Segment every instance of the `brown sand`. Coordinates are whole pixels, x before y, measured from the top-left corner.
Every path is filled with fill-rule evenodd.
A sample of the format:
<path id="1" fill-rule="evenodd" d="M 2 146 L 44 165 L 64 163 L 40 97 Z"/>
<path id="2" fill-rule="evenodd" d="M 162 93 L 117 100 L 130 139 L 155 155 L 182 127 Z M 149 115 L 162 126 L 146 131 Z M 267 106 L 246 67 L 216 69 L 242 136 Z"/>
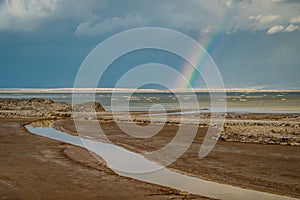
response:
<path id="1" fill-rule="evenodd" d="M 106 167 L 104 163 L 100 163 L 84 149 L 60 142 L 30 134 L 23 126 L 31 120 L 11 119 L 0 119 L 0 199 L 207 199 L 196 195 L 188 194 L 172 189 L 138 181 L 123 177 L 118 176 Z"/>
<path id="2" fill-rule="evenodd" d="M 208 156 L 201 160 L 198 157 L 198 153 L 203 137 L 206 132 L 206 128 L 199 128 L 197 136 L 190 148 L 174 163 L 168 167 L 184 172 L 193 176 L 224 183 L 271 193 L 300 197 L 300 148 L 295 146 L 272 145 L 268 145 L 219 141 L 213 150 Z M 178 126 L 165 125 L 163 130 L 154 137 L 146 139 L 139 139 L 129 136 L 121 131 L 113 122 L 101 122 L 101 126 L 105 133 L 113 143 L 124 147 L 130 150 L 142 153 L 145 151 L 151 151 L 159 149 L 170 141 L 176 132 Z M 66 120 L 55 123 L 55 127 L 71 134 L 75 134 L 75 129 L 73 120 Z M 87 135 L 100 140 L 103 139 L 94 132 L 89 130 L 91 121 L 86 121 L 84 124 Z"/>
<path id="3" fill-rule="evenodd" d="M 71 105 L 40 99 L 25 99 L 21 100 L 7 99 L 0 99 L 0 199 L 85 199 L 171 199 L 200 198 L 202 197 L 186 194 L 172 189 L 121 177 L 109 170 L 103 162 L 99 162 L 84 149 L 31 134 L 24 129 L 23 125 L 37 119 L 59 119 L 71 116 Z M 292 196 L 300 198 L 300 114 L 238 114 L 228 113 L 221 139 L 226 141 L 219 141 L 211 153 L 201 161 L 198 157 L 198 152 L 207 128 L 209 114 L 204 114 L 198 130 L 198 135 L 191 146 L 170 168 L 198 177 L 219 182 L 262 191 Z M 157 150 L 171 141 L 178 128 L 178 116 L 169 116 L 167 123 L 162 131 L 153 137 L 146 139 L 139 139 L 129 136 L 121 131 L 115 124 L 110 113 L 98 113 L 101 118 L 101 125 L 109 139 L 115 143 L 128 149 L 140 153 Z M 76 134 L 71 118 L 55 123 L 56 128 L 72 134 Z M 134 120 L 143 126 L 149 122 L 149 118 L 134 112 Z M 85 133 L 97 139 L 101 139 L 89 126 L 90 121 L 84 121 Z M 189 126 L 193 124 L 185 124 Z"/>

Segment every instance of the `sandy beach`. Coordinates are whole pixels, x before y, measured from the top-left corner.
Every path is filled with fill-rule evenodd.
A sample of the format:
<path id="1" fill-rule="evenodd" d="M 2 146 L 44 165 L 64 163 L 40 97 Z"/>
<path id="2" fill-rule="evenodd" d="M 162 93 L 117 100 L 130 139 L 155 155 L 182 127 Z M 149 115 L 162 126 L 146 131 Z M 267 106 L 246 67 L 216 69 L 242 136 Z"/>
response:
<path id="1" fill-rule="evenodd" d="M 107 168 L 105 164 L 101 163 L 88 153 L 87 150 L 64 143 L 33 135 L 22 126 L 32 121 L 27 119 L 0 119 L 0 126 L 0 199 L 209 199 L 203 197 L 189 194 L 172 189 L 138 181 L 116 175 L 114 172 Z"/>
<path id="2" fill-rule="evenodd" d="M 1 186 L 0 195 L 1 199 L 55 199 L 59 198 L 70 199 L 78 198 L 83 199 L 183 199 L 205 199 L 205 197 L 190 194 L 176 190 L 119 176 L 107 167 L 105 163 L 96 159 L 85 149 L 31 134 L 25 129 L 24 125 L 35 121 L 36 125 L 51 122 L 54 128 L 70 134 L 77 135 L 73 120 L 70 114 L 70 108 L 67 104 L 37 99 L 19 101 L 15 103 L 11 100 L 2 100 L 1 108 L 0 131 L 1 152 L 0 157 L 0 182 Z M 198 153 L 207 129 L 205 120 L 209 116 L 204 117 L 204 122 L 199 126 L 197 135 L 194 141 L 187 151 L 175 162 L 167 167 L 173 170 L 196 177 L 217 182 L 260 191 L 300 198 L 299 137 L 299 114 L 232 114 L 227 115 L 224 130 L 215 147 L 204 159 L 199 159 Z M 142 139 L 134 138 L 121 131 L 112 118 L 111 114 L 102 111 L 97 114 L 99 122 L 107 137 L 116 145 L 141 154 L 161 148 L 171 140 L 180 126 L 192 126 L 188 124 L 178 124 L 173 116 L 169 117 L 167 122 L 162 130 L 152 138 Z M 95 140 L 103 140 L 97 133 L 88 130 L 91 121 L 83 118 L 81 123 L 85 124 L 87 135 Z M 137 124 L 143 126 L 149 123 L 146 118 L 136 119 Z M 261 132 L 262 127 L 268 131 Z M 132 126 L 123 121 L 125 125 Z"/>

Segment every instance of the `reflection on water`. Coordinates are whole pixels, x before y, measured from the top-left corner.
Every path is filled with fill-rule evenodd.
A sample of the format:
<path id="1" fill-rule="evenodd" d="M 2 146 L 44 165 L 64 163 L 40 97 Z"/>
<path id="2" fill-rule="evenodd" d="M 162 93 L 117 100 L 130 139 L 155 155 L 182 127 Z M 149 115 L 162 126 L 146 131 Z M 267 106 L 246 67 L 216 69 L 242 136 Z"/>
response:
<path id="1" fill-rule="evenodd" d="M 78 146 L 87 148 L 89 150 L 94 152 L 103 158 L 106 162 L 108 166 L 120 175 L 132 178 L 173 188 L 192 193 L 219 199 L 230 200 L 239 200 L 237 199 L 252 200 L 254 199 L 291 200 L 296 198 L 281 196 L 268 193 L 245 189 L 224 184 L 217 183 L 196 178 L 181 174 L 170 170 L 166 168 L 162 168 L 158 164 L 147 159 L 141 155 L 137 154 L 115 145 L 81 138 L 67 134 L 49 127 L 35 127 L 28 125 L 25 127 L 34 134 L 46 137 Z M 154 169 L 158 169 L 156 171 L 145 173 L 139 173 L 137 172 L 149 171 Z"/>

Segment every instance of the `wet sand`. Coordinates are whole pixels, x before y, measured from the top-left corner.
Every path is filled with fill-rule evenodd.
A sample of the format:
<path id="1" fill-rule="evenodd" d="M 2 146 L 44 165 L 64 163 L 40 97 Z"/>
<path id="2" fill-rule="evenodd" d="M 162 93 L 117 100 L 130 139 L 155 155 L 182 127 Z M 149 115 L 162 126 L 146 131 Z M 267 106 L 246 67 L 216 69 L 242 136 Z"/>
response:
<path id="1" fill-rule="evenodd" d="M 119 176 L 106 167 L 105 163 L 100 163 L 88 152 L 84 149 L 60 142 L 37 136 L 27 132 L 23 125 L 33 120 L 27 119 L 0 119 L 0 199 L 207 199 L 196 195 L 188 194 L 172 189 Z"/>
<path id="2" fill-rule="evenodd" d="M 172 189 L 119 176 L 109 169 L 101 159 L 96 159 L 85 149 L 31 134 L 22 126 L 33 121 L 38 121 L 37 126 L 43 125 L 40 119 L 55 120 L 54 124 L 55 128 L 71 134 L 77 135 L 72 118 L 70 105 L 39 99 L 22 100 L 4 99 L 0 106 L 0 199 L 108 199 L 206 199 L 202 197 L 189 194 Z M 205 115 L 198 128 L 198 132 L 194 141 L 187 151 L 175 162 L 168 167 L 172 169 L 193 176 L 218 182 L 261 191 L 300 198 L 300 128 L 300 114 L 230 114 L 226 115 L 226 121 L 223 133 L 213 150 L 203 159 L 198 159 L 198 153 L 207 129 L 209 116 Z M 114 144 L 125 147 L 129 150 L 143 154 L 160 149 L 171 141 L 180 126 L 192 127 L 192 124 L 179 124 L 177 115 L 169 116 L 167 122 L 159 133 L 152 137 L 140 139 L 128 135 L 119 129 L 114 122 L 110 113 L 103 112 L 98 114 L 101 126 L 107 136 Z M 104 140 L 91 127 L 92 119 L 82 120 L 85 135 L 100 141 Z M 134 113 L 136 123 L 141 126 L 149 124 L 149 118 L 142 115 L 144 113 Z M 130 129 L 136 132 L 136 129 L 126 122 L 117 122 L 122 123 Z M 197 116 L 190 116 L 195 120 Z"/>
<path id="3" fill-rule="evenodd" d="M 212 152 L 206 157 L 200 160 L 198 157 L 198 152 L 207 128 L 199 128 L 195 140 L 188 150 L 175 162 L 169 166 L 169 168 L 183 172 L 192 176 L 250 189 L 272 193 L 291 196 L 300 198 L 300 149 L 296 146 L 272 145 L 218 141 Z M 153 151 L 158 149 L 169 143 L 176 133 L 179 126 L 165 125 L 162 131 L 153 137 L 145 139 L 140 139 L 127 135 L 118 128 L 114 122 L 101 122 L 101 126 L 107 136 L 113 143 L 124 147 L 128 149 L 142 154 L 146 152 Z M 64 120 L 55 123 L 55 128 L 76 135 L 76 133 L 73 120 Z M 98 134 L 92 131 L 91 121 L 82 121 L 86 131 L 86 137 L 91 137 L 100 141 L 104 140 Z"/>

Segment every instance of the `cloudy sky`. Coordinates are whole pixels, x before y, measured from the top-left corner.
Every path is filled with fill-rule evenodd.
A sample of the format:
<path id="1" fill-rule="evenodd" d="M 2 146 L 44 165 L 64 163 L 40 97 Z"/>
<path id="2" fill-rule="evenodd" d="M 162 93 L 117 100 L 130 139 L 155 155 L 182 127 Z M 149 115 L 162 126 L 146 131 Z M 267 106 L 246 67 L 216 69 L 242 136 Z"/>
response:
<path id="1" fill-rule="evenodd" d="M 132 28 L 150 26 L 170 28 L 188 35 L 201 43 L 211 55 L 222 74 L 226 87 L 252 87 L 282 89 L 300 89 L 300 53 L 300 0 L 294 0 L 154 0 L 126 0 L 122 1 L 102 0 L 0 0 L 0 65 L 1 69 L 0 78 L 0 88 L 39 87 L 72 87 L 74 79 L 82 61 L 97 44 L 114 34 Z M 153 61 L 167 64 L 179 70 L 183 62 L 167 54 L 146 51 L 135 55 L 129 55 L 128 58 L 115 63 L 113 70 L 108 71 L 102 86 L 113 87 L 113 80 L 135 63 L 140 64 Z"/>

